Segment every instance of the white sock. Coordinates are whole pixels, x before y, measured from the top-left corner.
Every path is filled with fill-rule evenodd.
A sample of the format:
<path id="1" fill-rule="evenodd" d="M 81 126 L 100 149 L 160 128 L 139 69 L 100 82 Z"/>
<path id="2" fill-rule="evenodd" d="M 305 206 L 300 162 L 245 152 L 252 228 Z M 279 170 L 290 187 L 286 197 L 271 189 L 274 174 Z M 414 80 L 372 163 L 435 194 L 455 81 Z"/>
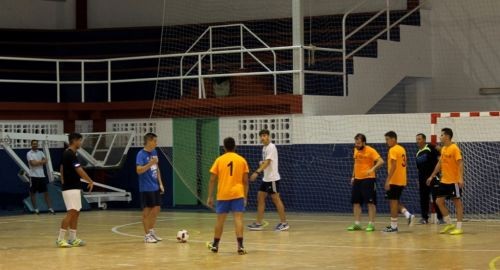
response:
<path id="1" fill-rule="evenodd" d="M 457 229 L 461 229 L 462 227 L 462 222 L 458 222 L 458 220 L 456 226 Z"/>
<path id="2" fill-rule="evenodd" d="M 69 236 L 68 240 L 69 240 L 71 241 L 76 239 L 76 232 L 78 231 L 71 229 L 69 231 Z"/>
<path id="3" fill-rule="evenodd" d="M 65 235 L 67 230 L 63 229 L 60 229 L 59 232 L 58 241 L 64 240 L 65 239 Z"/>
<path id="4" fill-rule="evenodd" d="M 396 228 L 398 227 L 398 223 L 397 220 L 399 219 L 395 218 L 391 218 L 391 228 L 395 229 Z"/>
<path id="5" fill-rule="evenodd" d="M 451 224 L 451 218 L 448 214 L 447 216 L 444 216 L 443 219 L 446 223 L 447 224 Z"/>
<path id="6" fill-rule="evenodd" d="M 403 208 L 401 212 L 403 213 L 406 218 L 410 218 L 411 214 L 406 208 Z"/>
<path id="7" fill-rule="evenodd" d="M 355 225 L 360 225 L 360 221 L 355 221 Z"/>

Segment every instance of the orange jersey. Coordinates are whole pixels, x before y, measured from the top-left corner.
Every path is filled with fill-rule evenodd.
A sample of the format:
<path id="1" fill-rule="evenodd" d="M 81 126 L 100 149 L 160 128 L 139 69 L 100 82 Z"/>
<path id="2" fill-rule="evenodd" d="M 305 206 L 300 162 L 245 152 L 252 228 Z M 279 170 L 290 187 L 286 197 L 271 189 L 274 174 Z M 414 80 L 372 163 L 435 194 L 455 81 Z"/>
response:
<path id="1" fill-rule="evenodd" d="M 449 184 L 458 183 L 459 175 L 459 160 L 462 160 L 462 156 L 461 151 L 455 143 L 450 144 L 452 145 L 447 146 L 443 146 L 441 150 L 441 182 L 445 184 Z"/>
<path id="2" fill-rule="evenodd" d="M 229 200 L 241 198 L 245 197 L 244 190 L 244 174 L 248 174 L 249 170 L 247 162 L 243 157 L 233 152 L 227 152 L 215 160 L 215 161 L 210 170 L 210 172 L 218 177 L 217 196 L 217 200 Z"/>
<path id="3" fill-rule="evenodd" d="M 374 178 L 376 177 L 375 172 L 369 174 L 365 173 L 372 168 L 376 162 L 380 157 L 379 153 L 373 148 L 369 146 L 365 145 L 361 151 L 354 147 L 354 156 L 353 154 L 354 162 L 354 179 L 363 179 Z"/>
<path id="4" fill-rule="evenodd" d="M 406 151 L 401 145 L 397 144 L 389 149 L 387 162 L 388 164 L 388 173 L 391 171 L 392 165 L 391 161 L 396 160 L 396 168 L 393 175 L 389 180 L 389 183 L 393 185 L 403 186 L 407 186 L 407 181 L 406 158 Z"/>

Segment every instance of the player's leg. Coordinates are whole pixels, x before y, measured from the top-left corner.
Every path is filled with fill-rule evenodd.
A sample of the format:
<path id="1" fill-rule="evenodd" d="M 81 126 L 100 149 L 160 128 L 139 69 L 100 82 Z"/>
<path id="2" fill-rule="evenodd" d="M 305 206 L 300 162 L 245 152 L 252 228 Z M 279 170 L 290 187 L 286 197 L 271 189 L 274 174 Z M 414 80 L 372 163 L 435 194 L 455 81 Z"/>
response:
<path id="1" fill-rule="evenodd" d="M 436 213 L 437 219 L 437 224 L 444 224 L 443 217 L 443 216 L 439 207 L 437 204 L 437 200 L 439 192 L 439 181 L 438 181 L 435 179 L 434 179 L 431 184 L 432 188 L 431 187 L 432 202 L 434 209 Z"/>
<path id="2" fill-rule="evenodd" d="M 462 227 L 463 217 L 463 203 L 461 199 L 461 190 L 458 186 L 458 184 L 454 184 L 455 189 L 453 201 L 455 206 L 456 217 L 457 217 L 456 229 L 450 231 L 451 236 L 452 235 L 458 235 L 463 233 Z"/>
<path id="3" fill-rule="evenodd" d="M 46 204 L 48 208 L 49 213 L 55 214 L 55 212 L 52 207 L 51 201 L 49 197 L 48 189 L 47 184 L 48 186 L 47 180 L 48 179 L 44 178 L 40 180 L 43 181 L 40 192 L 44 194 L 44 199 Z"/>
<path id="4" fill-rule="evenodd" d="M 162 241 L 162 238 L 158 236 L 155 230 L 157 218 L 161 210 L 161 196 L 160 191 L 156 191 L 158 192 L 153 192 L 152 195 L 153 202 L 152 204 L 153 206 L 151 210 L 148 219 L 149 217 L 149 233 L 152 237 L 158 241 Z"/>
<path id="5" fill-rule="evenodd" d="M 370 232 L 374 231 L 375 229 L 374 225 L 376 212 L 376 196 L 375 183 L 375 179 L 367 179 L 363 181 L 362 191 L 363 201 L 367 202 L 369 221 L 368 225 L 365 230 L 365 231 Z"/>
<path id="6" fill-rule="evenodd" d="M 404 205 L 399 200 L 399 206 L 398 206 L 400 213 L 402 213 L 405 217 L 407 220 L 409 226 L 413 226 L 414 225 L 415 217 L 414 215 L 410 213 Z"/>
<path id="7" fill-rule="evenodd" d="M 35 212 L 35 214 L 39 214 L 39 209 L 38 211 L 36 200 L 37 182 L 35 178 L 31 178 L 30 192 L 30 196 L 32 205 Z"/>
<path id="8" fill-rule="evenodd" d="M 280 231 L 284 231 L 289 229 L 289 226 L 286 219 L 285 208 L 285 207 L 281 199 L 279 191 L 279 181 L 272 181 L 271 184 L 269 192 L 271 195 L 272 200 L 277 210 L 278 214 L 280 218 L 280 223 L 276 225 L 275 230 Z"/>
<path id="9" fill-rule="evenodd" d="M 386 194 L 389 201 L 390 213 L 390 226 L 388 226 L 382 231 L 387 232 L 397 232 L 398 230 L 398 223 L 399 205 L 400 191 L 398 187 L 394 185 L 390 185 L 390 189 L 388 190 Z"/>
<path id="10" fill-rule="evenodd" d="M 84 246 L 85 242 L 77 237 L 77 230 L 81 207 L 81 190 L 70 190 L 70 193 L 72 205 L 69 209 L 68 213 L 70 214 L 68 244 L 74 247 Z"/>
<path id="11" fill-rule="evenodd" d="M 231 204 L 231 200 L 218 200 L 216 204 L 216 214 L 217 212 L 216 224 L 214 228 L 214 235 L 213 242 L 207 244 L 208 249 L 214 253 L 218 252 L 219 247 L 219 243 L 222 235 L 224 225 L 227 215 L 231 209 L 232 205 Z"/>
<path id="12" fill-rule="evenodd" d="M 268 192 L 267 191 L 269 186 L 269 182 L 262 182 L 257 195 L 257 215 L 256 222 L 253 223 L 247 226 L 249 228 L 248 229 L 252 230 L 259 231 L 263 229 L 263 225 L 262 224 L 264 215 L 266 200 Z"/>
<path id="13" fill-rule="evenodd" d="M 419 222 L 421 224 L 427 224 L 429 221 L 429 203 L 430 187 L 426 184 L 426 180 L 419 180 L 419 188 L 420 202 L 421 214 L 421 218 Z"/>
<path id="14" fill-rule="evenodd" d="M 443 216 L 443 219 L 446 225 L 439 233 L 444 234 L 444 233 L 448 233 L 456 228 L 453 224 L 452 225 L 450 214 L 449 216 L 449 211 L 445 204 L 445 199 L 449 197 L 454 197 L 454 185 L 440 183 L 439 188 L 439 192 L 437 202 L 439 208 Z"/>
<path id="15" fill-rule="evenodd" d="M 152 210 L 152 208 L 150 207 L 144 207 L 142 211 L 142 218 L 143 228 L 146 235 L 149 233 L 150 224 L 149 223 L 150 220 L 149 217 Z"/>
<path id="16" fill-rule="evenodd" d="M 351 202 L 353 206 L 353 208 L 354 224 L 350 225 L 347 229 L 348 231 L 352 231 L 361 230 L 362 228 L 360 224 L 362 208 L 361 207 L 362 202 L 363 204 L 363 199 L 361 187 L 362 181 L 360 180 L 354 180 L 351 191 Z"/>
<path id="17" fill-rule="evenodd" d="M 235 200 L 232 200 L 232 211 L 234 216 L 234 220 L 235 232 L 238 244 L 237 251 L 240 255 L 246 254 L 246 251 L 243 244 L 243 214 L 245 210 L 244 200 L 243 198 Z"/>

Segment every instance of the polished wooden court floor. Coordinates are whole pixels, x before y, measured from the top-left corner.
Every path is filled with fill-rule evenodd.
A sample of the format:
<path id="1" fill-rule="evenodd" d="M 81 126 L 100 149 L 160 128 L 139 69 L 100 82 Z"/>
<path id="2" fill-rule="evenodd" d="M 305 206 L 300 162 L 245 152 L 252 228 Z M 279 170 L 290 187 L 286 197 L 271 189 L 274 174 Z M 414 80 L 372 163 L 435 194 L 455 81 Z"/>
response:
<path id="1" fill-rule="evenodd" d="M 139 211 L 95 210 L 81 213 L 79 236 L 88 242 L 85 247 L 63 249 L 55 247 L 55 238 L 63 212 L 53 216 L 47 214 L 6 216 L 0 217 L 0 269 L 202 269 L 482 269 L 500 269 L 500 222 L 468 222 L 464 224 L 465 234 L 458 236 L 438 235 L 438 225 L 417 225 L 409 228 L 400 218 L 400 233 L 388 234 L 377 231 L 369 234 L 363 231 L 349 232 L 344 229 L 352 222 L 350 216 L 335 216 L 327 214 L 289 214 L 290 232 L 276 232 L 272 230 L 277 220 L 273 213 L 266 216 L 269 224 L 263 232 L 245 232 L 245 245 L 249 254 L 243 256 L 237 255 L 233 226 L 228 218 L 218 254 L 209 253 L 205 245 L 212 237 L 212 230 L 215 220 L 215 214 L 190 212 L 161 212 L 157 226 L 158 233 L 165 240 L 156 244 L 143 244 Z M 191 233 L 188 243 L 176 243 L 175 236 L 178 229 L 186 229 Z M 378 230 L 382 229 L 389 218 L 381 216 L 376 224 Z M 251 222 L 255 213 L 246 213 L 246 223 Z"/>

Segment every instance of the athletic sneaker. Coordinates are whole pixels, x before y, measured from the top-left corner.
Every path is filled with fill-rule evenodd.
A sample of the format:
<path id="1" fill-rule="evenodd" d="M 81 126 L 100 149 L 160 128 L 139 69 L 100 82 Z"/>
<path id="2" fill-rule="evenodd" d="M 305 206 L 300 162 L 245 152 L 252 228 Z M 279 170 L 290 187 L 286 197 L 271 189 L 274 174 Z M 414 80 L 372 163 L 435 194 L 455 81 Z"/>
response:
<path id="1" fill-rule="evenodd" d="M 276 231 L 286 231 L 290 228 L 289 227 L 288 223 L 280 223 L 276 225 L 275 230 Z"/>
<path id="2" fill-rule="evenodd" d="M 407 218 L 408 222 L 408 226 L 414 226 L 415 222 L 415 217 L 414 215 L 410 215 L 410 216 L 411 217 Z"/>
<path id="3" fill-rule="evenodd" d="M 158 241 L 152 236 L 150 235 L 152 234 L 147 234 L 144 239 L 144 242 L 147 243 L 157 243 Z"/>
<path id="4" fill-rule="evenodd" d="M 428 224 L 428 220 L 423 218 L 422 217 L 419 221 L 419 224 L 423 225 Z"/>
<path id="5" fill-rule="evenodd" d="M 247 254 L 246 249 L 245 251 L 244 247 L 239 247 L 237 251 L 237 252 L 239 255 L 243 255 Z"/>
<path id="6" fill-rule="evenodd" d="M 154 239 L 158 241 L 162 241 L 163 239 L 156 234 L 154 229 L 151 229 L 149 232 L 150 236 L 154 238 Z"/>
<path id="7" fill-rule="evenodd" d="M 73 247 L 79 247 L 84 246 L 86 245 L 85 241 L 84 241 L 81 239 L 75 238 L 77 239 L 72 240 L 68 240 L 68 242 L 67 243 Z"/>
<path id="8" fill-rule="evenodd" d="M 391 226 L 387 226 L 383 231 L 384 232 L 390 233 L 391 232 L 398 232 L 398 228 L 392 228 Z"/>
<path id="9" fill-rule="evenodd" d="M 68 248 L 73 247 L 65 240 L 56 240 L 56 246 L 62 248 Z"/>
<path id="10" fill-rule="evenodd" d="M 445 226 L 439 233 L 442 234 L 449 233 L 451 231 L 455 229 L 455 225 L 451 224 L 449 224 Z"/>
<path id="11" fill-rule="evenodd" d="M 367 227 L 365 229 L 366 232 L 371 232 L 375 231 L 375 228 L 373 224 L 369 223 Z"/>
<path id="12" fill-rule="evenodd" d="M 254 231 L 262 231 L 263 229 L 263 225 L 261 224 L 259 224 L 255 222 L 247 226 L 249 230 Z"/>
<path id="13" fill-rule="evenodd" d="M 355 231 L 362 230 L 362 227 L 360 225 L 354 224 L 350 226 L 346 229 L 349 231 Z"/>
<path id="14" fill-rule="evenodd" d="M 217 253 L 218 251 L 218 246 L 214 245 L 213 242 L 207 242 L 207 248 L 214 253 Z M 239 254 L 239 249 L 238 252 Z"/>
<path id="15" fill-rule="evenodd" d="M 436 224 L 441 225 L 447 224 L 446 223 L 443 219 L 439 219 Z"/>
<path id="16" fill-rule="evenodd" d="M 37 209 L 35 209 L 35 214 L 38 215 L 39 215 L 39 210 Z"/>
<path id="17" fill-rule="evenodd" d="M 463 234 L 463 230 L 461 229 L 454 229 L 448 233 L 451 235 L 459 235 Z"/>
<path id="18" fill-rule="evenodd" d="M 55 215 L 55 211 L 51 208 L 48 209 L 48 210 L 50 214 Z"/>

